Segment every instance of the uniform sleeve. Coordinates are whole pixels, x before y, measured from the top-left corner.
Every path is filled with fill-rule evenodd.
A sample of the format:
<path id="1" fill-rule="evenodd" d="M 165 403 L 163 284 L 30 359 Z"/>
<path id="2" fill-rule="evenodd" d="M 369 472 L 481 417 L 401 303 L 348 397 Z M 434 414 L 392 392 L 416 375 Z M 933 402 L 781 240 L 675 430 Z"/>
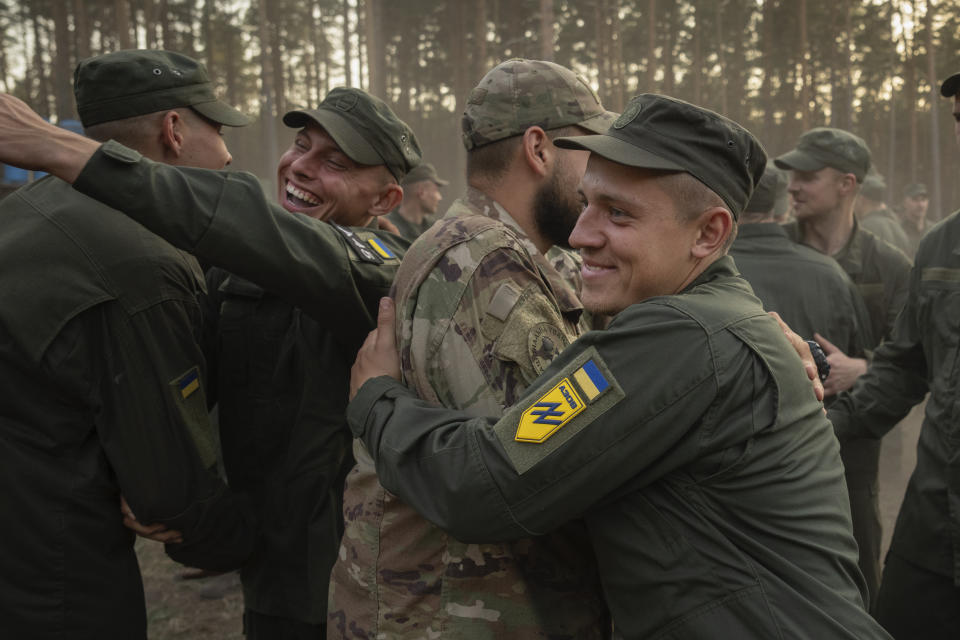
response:
<path id="1" fill-rule="evenodd" d="M 183 533 L 184 543 L 166 546 L 172 559 L 190 566 L 221 571 L 238 567 L 249 554 L 256 536 L 256 523 L 246 499 L 231 493 L 215 474 L 216 447 L 207 413 L 202 357 L 194 328 L 199 326 L 199 310 L 193 300 L 170 299 L 129 315 L 118 302 L 102 305 L 92 321 L 101 353 L 93 354 L 98 366 L 95 422 L 99 438 L 123 494 L 141 523 L 160 523 Z"/>
<path id="2" fill-rule="evenodd" d="M 921 402 L 928 389 L 926 378 L 927 362 L 924 354 L 921 315 L 920 268 L 915 266 L 910 273 L 905 304 L 897 319 L 892 338 L 883 342 L 873 353 L 873 358 L 866 373 L 860 377 L 850 391 L 842 393 L 831 407 L 828 415 L 841 442 L 852 439 L 866 437 L 880 438 L 908 414 L 913 406 Z"/>
<path id="3" fill-rule="evenodd" d="M 911 265 L 909 259 L 901 252 L 897 250 L 891 250 L 890 267 L 886 284 L 889 288 L 888 306 L 886 316 L 886 335 L 874 337 L 878 339 L 890 339 L 897 324 L 897 320 L 909 297 L 911 285 Z"/>
<path id="4" fill-rule="evenodd" d="M 713 415 L 706 415 L 717 397 L 716 372 L 702 330 L 675 317 L 668 328 L 652 319 L 585 335 L 566 349 L 502 418 L 471 418 L 468 414 L 428 405 L 391 379 L 379 378 L 365 384 L 347 410 L 351 427 L 374 457 L 380 483 L 456 538 L 468 541 L 500 540 L 542 534 L 627 490 L 639 489 L 703 456 L 705 448 L 728 446 L 714 438 L 737 437 L 729 430 L 711 428 Z M 750 383 L 750 370 L 734 358 L 728 364 Z"/>
<path id="5" fill-rule="evenodd" d="M 292 214 L 269 202 L 255 177 L 244 173 L 173 167 L 143 158 L 137 153 L 112 141 L 100 146 L 73 185 L 77 190 L 125 213 L 174 245 L 197 256 L 201 260 L 241 276 L 302 308 L 324 327 L 349 336 L 364 336 L 373 326 L 378 298 L 387 295 L 399 260 L 374 256 L 362 259 L 345 236 L 332 225 L 301 215 Z M 379 236 L 386 243 L 404 243 L 401 239 L 386 233 Z"/>
<path id="6" fill-rule="evenodd" d="M 434 269 L 419 290 L 419 299 L 427 302 L 416 305 L 412 322 L 415 344 L 411 350 L 412 370 L 427 372 L 427 385 L 444 406 L 494 412 L 499 412 L 518 401 L 520 394 L 576 336 L 572 327 L 568 328 L 557 309 L 557 301 L 533 263 L 514 249 L 500 247 L 486 253 L 472 271 L 466 284 L 446 282 L 449 266 L 461 259 L 456 250 L 447 253 L 444 264 Z M 450 303 L 450 287 L 462 288 L 451 315 L 443 306 Z M 439 339 L 420 339 L 417 333 L 438 334 Z M 466 252 L 469 245 L 460 245 L 459 252 Z"/>

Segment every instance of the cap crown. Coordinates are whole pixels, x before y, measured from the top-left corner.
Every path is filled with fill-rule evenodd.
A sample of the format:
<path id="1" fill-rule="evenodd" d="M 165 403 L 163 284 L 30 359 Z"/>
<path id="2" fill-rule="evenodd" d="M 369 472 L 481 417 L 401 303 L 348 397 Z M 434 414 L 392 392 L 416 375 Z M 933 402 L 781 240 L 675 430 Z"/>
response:
<path id="1" fill-rule="evenodd" d="M 249 124 L 249 119 L 239 112 L 218 101 L 204 65 L 190 57 L 174 52 L 159 50 L 124 50 L 86 59 L 79 63 L 74 72 L 74 91 L 79 115 L 84 126 L 180 107 L 211 104 L 212 110 L 197 109 L 219 123 L 235 126 Z"/>
<path id="2" fill-rule="evenodd" d="M 498 65 L 488 72 L 469 95 L 462 120 L 462 136 L 465 148 L 469 150 L 503 139 L 521 134 L 533 125 L 547 130 L 572 125 L 582 125 L 601 133 L 615 117 L 604 109 L 596 93 L 581 76 L 562 66 L 548 61 L 520 59 L 512 59 Z"/>
<path id="3" fill-rule="evenodd" d="M 363 164 L 384 164 L 398 181 L 421 162 L 422 154 L 418 141 L 411 128 L 396 115 L 388 105 L 378 98 L 362 90 L 349 87 L 339 87 L 331 90 L 315 110 L 289 111 L 282 120 L 289 126 L 301 127 L 310 119 L 324 126 L 350 157 Z M 363 141 L 353 141 L 358 135 Z M 367 151 L 372 151 L 374 155 L 368 155 Z"/>
<path id="4" fill-rule="evenodd" d="M 743 211 L 755 187 L 760 181 L 765 169 L 766 154 L 758 140 L 739 124 L 721 115 L 696 105 L 658 94 L 644 94 L 633 98 L 606 134 L 624 141 L 671 164 L 674 169 L 688 172 L 722 198 L 736 218 Z"/>

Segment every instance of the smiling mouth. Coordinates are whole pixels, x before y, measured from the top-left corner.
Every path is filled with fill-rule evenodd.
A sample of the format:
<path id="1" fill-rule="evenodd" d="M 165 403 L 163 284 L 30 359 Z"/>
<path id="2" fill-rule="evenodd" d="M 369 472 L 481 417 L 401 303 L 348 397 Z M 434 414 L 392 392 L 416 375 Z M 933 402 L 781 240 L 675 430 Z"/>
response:
<path id="1" fill-rule="evenodd" d="M 301 207 L 311 207 L 320 204 L 320 200 L 314 195 L 298 188 L 288 182 L 285 188 L 287 200 L 293 205 Z"/>

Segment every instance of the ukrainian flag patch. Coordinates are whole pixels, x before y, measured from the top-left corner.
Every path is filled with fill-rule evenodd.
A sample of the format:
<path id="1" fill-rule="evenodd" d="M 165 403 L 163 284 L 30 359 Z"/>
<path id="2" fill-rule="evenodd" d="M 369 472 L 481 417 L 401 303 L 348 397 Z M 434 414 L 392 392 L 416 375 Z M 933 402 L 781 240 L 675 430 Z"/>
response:
<path id="1" fill-rule="evenodd" d="M 383 241 L 376 237 L 372 237 L 366 240 L 378 255 L 385 259 L 396 259 L 396 256 Z"/>
<path id="2" fill-rule="evenodd" d="M 180 379 L 176 384 L 182 398 L 186 399 L 198 389 L 200 388 L 200 382 L 197 368 L 194 368 Z"/>
<path id="3" fill-rule="evenodd" d="M 593 359 L 591 359 L 575 372 L 573 376 L 577 383 L 589 402 L 592 402 L 602 394 L 611 386 Z"/>

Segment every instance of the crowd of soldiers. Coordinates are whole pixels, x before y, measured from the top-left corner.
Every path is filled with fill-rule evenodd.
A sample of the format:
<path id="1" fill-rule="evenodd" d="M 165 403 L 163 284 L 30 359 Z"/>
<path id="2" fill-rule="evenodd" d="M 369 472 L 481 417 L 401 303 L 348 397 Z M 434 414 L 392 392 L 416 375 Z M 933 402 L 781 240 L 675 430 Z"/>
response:
<path id="1" fill-rule="evenodd" d="M 216 98 L 204 65 L 172 51 L 119 51 L 80 62 L 73 83 L 86 138 L 47 124 L 15 97 L 0 94 L 0 162 L 51 173 L 0 201 L 0 464 L 7 488 L 0 500 L 0 630 L 5 638 L 146 638 L 146 611 L 133 542 L 136 534 L 161 542 L 171 559 L 211 573 L 239 569 L 244 599 L 244 632 L 249 639 L 386 638 L 955 638 L 960 631 L 960 390 L 960 219 L 953 215 L 931 229 L 924 185 L 909 184 L 896 214 L 884 205 L 886 187 L 862 138 L 840 129 L 816 127 L 771 161 L 754 135 L 724 116 L 666 96 L 643 93 L 612 114 L 580 75 L 553 62 L 513 59 L 493 67 L 469 94 L 462 120 L 468 190 L 440 216 L 445 181 L 423 157 L 415 134 L 383 101 L 357 88 L 335 88 L 315 107 L 285 114 L 292 141 L 278 163 L 276 202 L 250 174 L 232 171 L 220 128 L 248 125 L 249 118 Z M 881 562 L 877 478 L 881 437 L 930 393 L 916 464 L 886 558 Z M 960 123 L 959 73 L 941 85 Z M 823 384 L 799 334 L 821 346 Z"/>

